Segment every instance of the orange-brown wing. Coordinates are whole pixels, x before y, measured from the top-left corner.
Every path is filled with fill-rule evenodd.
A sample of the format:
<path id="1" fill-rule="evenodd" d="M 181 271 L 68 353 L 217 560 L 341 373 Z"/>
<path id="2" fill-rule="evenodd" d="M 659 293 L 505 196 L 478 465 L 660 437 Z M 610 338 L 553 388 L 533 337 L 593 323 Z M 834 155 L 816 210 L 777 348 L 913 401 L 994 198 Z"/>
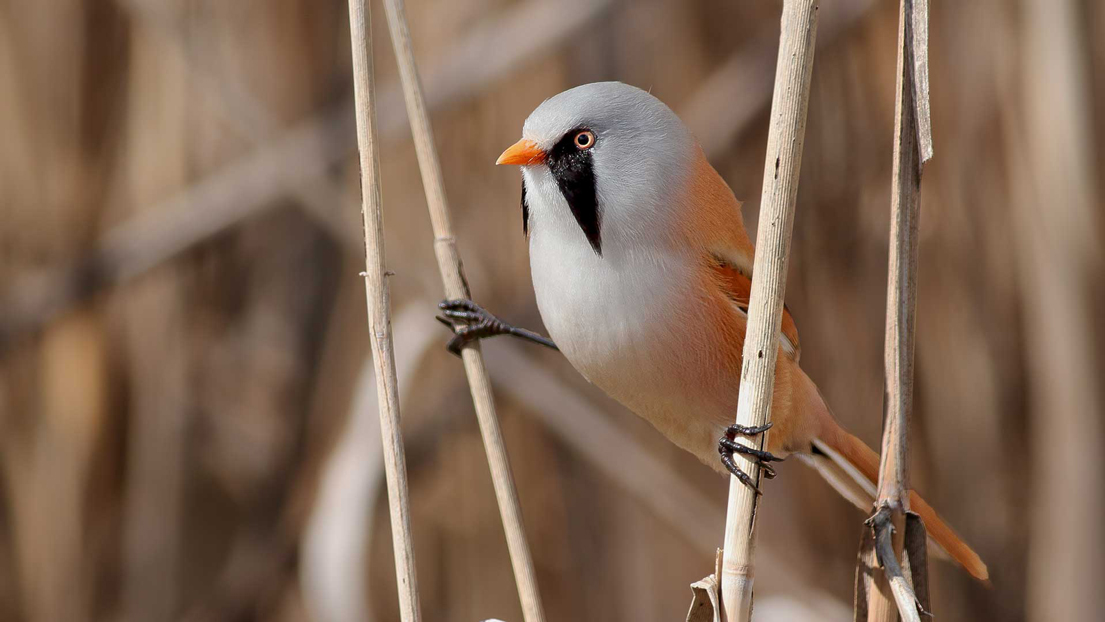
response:
<path id="1" fill-rule="evenodd" d="M 737 306 L 747 313 L 751 291 L 751 280 L 730 263 L 719 260 L 713 266 L 715 275 L 728 296 Z M 796 325 L 785 304 L 780 332 L 790 346 L 789 350 L 793 353 L 792 359 L 798 360 L 800 353 L 800 343 Z"/>

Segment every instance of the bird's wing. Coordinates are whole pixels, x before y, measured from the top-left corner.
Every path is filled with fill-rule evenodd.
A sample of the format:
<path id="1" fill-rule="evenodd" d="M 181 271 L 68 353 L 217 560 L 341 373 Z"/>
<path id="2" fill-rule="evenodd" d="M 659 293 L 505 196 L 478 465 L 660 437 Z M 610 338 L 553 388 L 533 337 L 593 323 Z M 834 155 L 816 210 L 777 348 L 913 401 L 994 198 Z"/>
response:
<path id="1" fill-rule="evenodd" d="M 700 151 L 688 191 L 695 207 L 690 218 L 684 220 L 688 230 L 688 242 L 705 250 L 717 284 L 734 305 L 747 315 L 751 290 L 751 277 L 753 271 L 754 247 L 744 227 L 740 204 L 726 183 L 708 162 Z M 796 362 L 799 357 L 800 347 L 797 328 L 789 311 L 785 307 L 780 332 L 782 346 L 785 353 Z"/>
<path id="2" fill-rule="evenodd" d="M 715 256 L 712 268 L 717 281 L 731 301 L 747 315 L 751 291 L 751 279 L 747 276 L 732 263 L 722 258 Z M 796 325 L 788 309 L 784 304 L 783 316 L 780 331 L 783 351 L 795 361 L 799 360 L 800 352 L 800 346 L 799 337 Z"/>

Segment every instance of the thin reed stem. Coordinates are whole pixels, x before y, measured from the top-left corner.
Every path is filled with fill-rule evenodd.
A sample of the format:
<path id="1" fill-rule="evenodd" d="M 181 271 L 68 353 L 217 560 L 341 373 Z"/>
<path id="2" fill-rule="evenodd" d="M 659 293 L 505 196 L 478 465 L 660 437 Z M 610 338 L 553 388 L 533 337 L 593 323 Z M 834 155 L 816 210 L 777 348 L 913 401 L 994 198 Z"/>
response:
<path id="1" fill-rule="evenodd" d="M 434 247 L 447 299 L 469 298 L 469 292 L 463 275 L 450 220 L 439 159 L 435 146 L 424 95 L 414 57 L 403 0 L 385 0 L 385 7 L 414 140 L 434 235 Z M 530 622 L 543 622 L 544 618 L 532 560 L 525 536 L 520 506 L 495 408 L 489 380 L 478 343 L 467 345 L 462 351 L 462 357 L 484 443 L 525 621 Z"/>
<path id="2" fill-rule="evenodd" d="M 882 576 L 876 574 L 867 594 L 867 621 L 872 622 L 892 622 L 900 612 L 903 620 L 919 621 L 919 605 L 910 581 L 898 562 L 906 535 L 906 514 L 909 510 L 908 437 L 912 406 L 920 183 L 923 164 L 933 154 L 929 116 L 927 66 L 927 0 L 901 0 L 898 46 L 895 142 L 894 146 L 885 346 L 886 397 L 880 469 L 875 515 L 869 522 L 875 532 L 874 541 Z M 914 567 L 911 573 L 927 573 L 927 568 Z"/>
<path id="3" fill-rule="evenodd" d="M 743 355 L 742 377 L 736 419 L 737 424 L 750 427 L 762 426 L 769 421 L 791 239 L 817 30 L 819 0 L 786 0 L 782 12 L 780 41 L 771 111 L 754 269 Z M 745 621 L 751 619 L 754 573 L 753 559 L 757 493 L 731 476 L 721 573 L 722 603 L 726 621 Z M 737 453 L 738 465 L 756 481 L 760 481 L 760 468 Z M 763 448 L 765 438 L 761 435 L 759 448 Z"/>
<path id="4" fill-rule="evenodd" d="M 349 0 L 352 60 L 356 109 L 357 135 L 360 159 L 364 236 L 366 256 L 365 281 L 369 329 L 376 379 L 382 442 L 390 509 L 397 582 L 401 619 L 405 622 L 418 622 L 421 618 L 412 538 L 405 458 L 400 425 L 400 406 L 397 376 L 393 349 L 388 280 L 384 257 L 384 241 L 381 207 L 380 177 L 369 7 L 366 0 Z"/>

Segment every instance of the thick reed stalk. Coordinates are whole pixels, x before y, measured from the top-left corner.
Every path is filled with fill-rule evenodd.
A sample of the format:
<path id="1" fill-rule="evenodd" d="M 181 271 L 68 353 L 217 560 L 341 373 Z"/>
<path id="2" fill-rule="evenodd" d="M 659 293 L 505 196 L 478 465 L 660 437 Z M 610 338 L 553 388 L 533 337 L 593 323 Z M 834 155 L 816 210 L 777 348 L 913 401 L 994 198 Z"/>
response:
<path id="1" fill-rule="evenodd" d="M 791 238 L 803 144 L 818 20 L 819 0 L 786 0 L 783 7 L 780 40 L 770 121 L 752 287 L 743 355 L 742 375 L 736 423 L 746 426 L 761 426 L 769 421 Z M 726 620 L 733 622 L 749 620 L 751 616 L 754 574 L 753 558 L 757 494 L 735 477 L 731 477 L 721 573 L 722 603 Z M 758 466 L 737 454 L 734 460 L 758 483 L 760 474 Z"/>
<path id="2" fill-rule="evenodd" d="M 369 329 L 376 378 L 384 462 L 388 490 L 401 619 L 405 622 L 418 622 L 421 618 L 411 530 L 405 459 L 400 426 L 400 403 L 393 347 L 388 284 L 384 256 L 384 247 L 373 67 L 370 34 L 370 15 L 366 0 L 349 0 L 352 59 L 356 112 L 357 135 L 360 159 L 364 236 L 366 256 L 365 281 Z"/>
<path id="3" fill-rule="evenodd" d="M 896 559 L 902 554 L 906 525 L 905 515 L 909 511 L 908 434 L 912 409 L 919 205 L 922 166 L 932 155 L 928 100 L 927 59 L 927 0 L 901 0 L 898 47 L 895 143 L 894 147 L 885 347 L 886 399 L 876 514 L 869 523 L 875 531 L 875 546 L 885 576 L 877 577 L 868 593 L 867 618 L 869 622 L 892 622 L 899 612 L 904 620 L 919 621 L 918 602 L 909 581 Z M 911 568 L 913 573 L 926 573 L 926 568 Z"/>
<path id="4" fill-rule="evenodd" d="M 467 298 L 469 294 L 452 231 L 439 159 L 437 154 L 422 87 L 414 57 L 403 0 L 385 0 L 385 7 L 422 177 L 434 235 L 434 247 L 447 299 Z M 525 536 L 520 506 L 495 408 L 489 378 L 477 343 L 462 349 L 462 357 L 485 447 L 525 621 L 540 622 L 544 620 L 532 559 Z"/>

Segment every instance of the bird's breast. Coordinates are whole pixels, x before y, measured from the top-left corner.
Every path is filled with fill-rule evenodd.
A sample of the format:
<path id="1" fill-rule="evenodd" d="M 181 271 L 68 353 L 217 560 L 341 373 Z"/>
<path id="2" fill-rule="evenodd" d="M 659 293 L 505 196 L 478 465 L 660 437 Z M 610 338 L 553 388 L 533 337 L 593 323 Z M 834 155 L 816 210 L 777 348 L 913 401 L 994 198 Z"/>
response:
<path id="1" fill-rule="evenodd" d="M 711 455 L 722 423 L 730 419 L 735 408 L 739 362 L 732 362 L 732 347 L 720 330 L 713 298 L 700 285 L 692 258 L 660 252 L 624 254 L 611 244 L 600 257 L 588 245 L 558 238 L 559 231 L 535 227 L 530 240 L 531 271 L 538 305 L 549 334 L 575 368 L 590 381 L 646 419 L 677 444 L 700 456 Z"/>
<path id="2" fill-rule="evenodd" d="M 611 258 L 589 257 L 584 253 L 564 253 L 564 249 L 545 249 L 539 236 L 535 236 L 531 254 L 531 267 L 537 302 L 545 324 L 553 338 L 576 368 L 592 381 L 601 385 L 624 382 L 635 384 L 642 380 L 642 366 L 648 366 L 649 358 L 673 339 L 670 332 L 682 329 L 673 322 L 678 307 L 675 293 L 668 285 L 669 279 L 680 279 L 679 269 L 661 257 L 630 266 Z"/>

